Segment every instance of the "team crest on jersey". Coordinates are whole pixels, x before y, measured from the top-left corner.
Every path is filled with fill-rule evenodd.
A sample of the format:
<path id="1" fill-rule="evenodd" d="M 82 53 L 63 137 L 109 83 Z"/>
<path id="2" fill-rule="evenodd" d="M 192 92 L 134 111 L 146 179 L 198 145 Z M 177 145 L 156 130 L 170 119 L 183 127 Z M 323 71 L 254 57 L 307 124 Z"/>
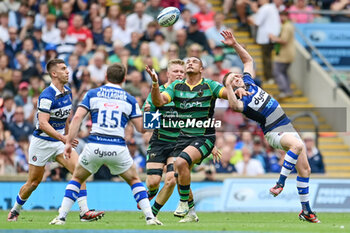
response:
<path id="1" fill-rule="evenodd" d="M 150 153 L 149 157 L 150 159 L 154 159 L 156 156 L 156 154 L 154 153 Z"/>
<path id="2" fill-rule="evenodd" d="M 199 90 L 198 95 L 200 97 L 204 96 L 203 95 L 203 90 L 201 90 L 203 89 Z"/>
<path id="3" fill-rule="evenodd" d="M 37 161 L 37 157 L 34 155 L 32 158 L 32 159 L 35 163 Z"/>

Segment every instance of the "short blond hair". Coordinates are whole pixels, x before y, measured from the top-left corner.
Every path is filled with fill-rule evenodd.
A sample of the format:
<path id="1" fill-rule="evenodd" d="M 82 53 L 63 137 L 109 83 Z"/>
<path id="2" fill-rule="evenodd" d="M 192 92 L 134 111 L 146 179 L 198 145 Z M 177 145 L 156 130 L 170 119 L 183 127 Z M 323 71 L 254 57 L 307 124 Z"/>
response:
<path id="1" fill-rule="evenodd" d="M 179 65 L 184 66 L 184 64 L 185 64 L 183 60 L 179 59 L 173 59 L 169 61 L 167 67 L 168 70 L 170 66 L 175 65 Z"/>

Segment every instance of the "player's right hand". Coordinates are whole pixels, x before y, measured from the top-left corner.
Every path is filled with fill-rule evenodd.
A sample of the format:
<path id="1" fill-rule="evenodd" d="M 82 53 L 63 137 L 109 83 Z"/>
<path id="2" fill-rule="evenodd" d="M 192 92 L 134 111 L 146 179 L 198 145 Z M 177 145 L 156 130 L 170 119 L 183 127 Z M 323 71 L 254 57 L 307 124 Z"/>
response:
<path id="1" fill-rule="evenodd" d="M 146 101 L 144 107 L 144 112 L 149 112 L 151 108 L 151 105 L 147 102 L 149 101 Z"/>
<path id="2" fill-rule="evenodd" d="M 158 77 L 154 69 L 151 70 L 149 66 L 147 64 L 145 68 L 145 69 L 151 77 L 153 82 L 158 82 Z"/>

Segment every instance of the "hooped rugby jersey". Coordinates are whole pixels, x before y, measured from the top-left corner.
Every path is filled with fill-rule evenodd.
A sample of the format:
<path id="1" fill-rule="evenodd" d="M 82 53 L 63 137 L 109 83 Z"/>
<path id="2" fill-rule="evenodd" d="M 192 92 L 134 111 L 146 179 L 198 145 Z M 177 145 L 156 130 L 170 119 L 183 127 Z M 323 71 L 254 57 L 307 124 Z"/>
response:
<path id="1" fill-rule="evenodd" d="M 158 108 L 154 106 L 153 101 L 152 103 L 151 93 L 150 93 L 147 98 L 147 99 L 144 104 L 143 109 L 145 106 L 147 101 L 150 104 L 151 108 L 150 107 L 150 112 L 157 112 L 157 108 L 161 114 L 161 127 L 158 129 L 154 129 L 152 136 L 152 139 L 158 139 L 163 141 L 172 142 L 176 142 L 178 135 L 179 137 L 180 130 L 179 128 L 173 127 L 166 127 L 168 126 L 163 127 L 163 122 L 169 122 L 169 120 L 174 120 L 175 122 L 178 115 L 178 114 L 176 110 L 174 102 L 171 102 L 163 106 Z M 159 88 L 160 92 L 163 92 L 166 88 L 163 84 Z"/>
<path id="2" fill-rule="evenodd" d="M 180 128 L 182 133 L 189 136 L 196 136 L 211 135 L 215 134 L 215 127 L 212 123 L 214 122 L 214 111 L 216 99 L 221 98 L 224 88 L 220 83 L 203 77 L 197 85 L 189 85 L 186 81 L 186 79 L 182 80 L 177 80 L 172 83 L 162 92 L 168 97 L 169 104 L 172 100 L 175 104 L 176 110 L 178 113 L 178 122 L 184 123 L 183 124 L 172 122 L 172 126 Z M 206 127 L 203 126 L 208 123 Z"/>
<path id="3" fill-rule="evenodd" d="M 243 80 L 247 88 L 248 92 L 252 93 L 251 95 L 243 96 L 241 99 L 244 105 L 243 114 L 250 119 L 257 121 L 265 134 L 270 131 L 280 126 L 285 125 L 291 122 L 289 118 L 288 118 L 278 102 L 271 96 L 261 88 L 257 86 L 249 73 L 244 73 Z"/>
<path id="4" fill-rule="evenodd" d="M 119 85 L 110 83 L 95 89 L 89 90 L 86 94 L 79 106 L 87 109 L 91 113 L 92 127 L 88 141 L 88 142 L 112 145 L 125 145 L 124 135 L 125 128 L 129 120 L 138 117 L 142 117 L 141 111 L 135 97 L 132 96 L 124 90 Z"/>
<path id="5" fill-rule="evenodd" d="M 64 134 L 65 129 L 66 125 L 66 121 L 70 114 L 72 105 L 72 94 L 70 88 L 64 85 L 64 92 L 59 91 L 52 83 L 40 94 L 38 101 L 37 108 L 38 106 L 38 112 L 36 116 L 38 118 L 38 113 L 42 112 L 50 114 L 49 123 L 58 133 Z M 33 136 L 46 140 L 51 141 L 58 141 L 48 135 L 39 128 L 39 123 L 37 120 L 36 128 L 34 131 Z"/>

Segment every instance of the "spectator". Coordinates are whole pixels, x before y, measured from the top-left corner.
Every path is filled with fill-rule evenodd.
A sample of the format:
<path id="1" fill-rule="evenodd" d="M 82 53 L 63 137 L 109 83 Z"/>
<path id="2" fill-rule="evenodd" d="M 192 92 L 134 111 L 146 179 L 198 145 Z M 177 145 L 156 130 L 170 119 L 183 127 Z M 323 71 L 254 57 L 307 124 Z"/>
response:
<path id="1" fill-rule="evenodd" d="M 191 0 L 187 2 L 185 6 L 185 9 L 189 10 L 191 14 L 192 15 L 193 15 L 199 12 L 200 10 L 199 5 L 198 7 L 199 0 Z"/>
<path id="2" fill-rule="evenodd" d="M 134 13 L 133 13 L 128 16 L 127 15 L 126 24 L 127 25 L 126 27 L 132 30 L 141 34 L 146 30 L 147 25 L 152 21 L 153 21 L 153 17 L 150 16 L 144 13 L 145 7 L 143 2 L 136 2 L 134 6 Z"/>
<path id="3" fill-rule="evenodd" d="M 178 59 L 179 57 L 179 52 L 178 48 L 176 44 L 171 44 L 167 52 L 162 58 L 159 63 L 161 69 L 166 69 L 169 61 L 173 59 Z"/>
<path id="4" fill-rule="evenodd" d="M 118 20 L 120 13 L 120 9 L 118 5 L 113 5 L 108 8 L 108 13 L 107 17 L 104 17 L 103 20 L 103 28 L 110 27 L 114 30 L 118 27 Z"/>
<path id="5" fill-rule="evenodd" d="M 48 14 L 49 11 L 47 3 L 43 2 L 41 2 L 39 8 L 39 14 L 38 12 L 35 16 L 34 23 L 34 27 L 37 28 L 41 28 L 45 26 L 46 24 L 46 18 Z"/>
<path id="6" fill-rule="evenodd" d="M 4 77 L 3 78 L 5 82 L 5 83 L 10 81 L 12 77 L 12 69 L 8 68 L 8 56 L 4 54 L 1 55 L 0 56 L 0 77 Z"/>
<path id="7" fill-rule="evenodd" d="M 310 12 L 314 11 L 312 7 L 307 5 L 308 1 L 306 0 L 294 0 L 294 4 L 287 10 L 290 11 L 289 16 L 290 20 L 294 22 L 295 23 L 312 23 L 313 21 L 313 14 Z M 292 11 L 303 11 L 298 13 L 297 13 Z"/>
<path id="8" fill-rule="evenodd" d="M 56 28 L 55 23 L 56 25 L 56 16 L 51 14 L 50 14 L 46 16 L 46 24 L 42 29 L 43 34 L 42 36 L 42 40 L 46 43 L 51 43 L 55 44 L 59 43 L 60 34 L 60 30 Z"/>
<path id="9" fill-rule="evenodd" d="M 14 68 L 14 63 L 13 61 L 15 57 L 15 54 L 22 50 L 22 44 L 17 34 L 17 30 L 15 27 L 11 27 L 8 29 L 9 33 L 9 39 L 6 43 L 5 41 L 5 51 L 6 53 L 9 57 L 10 63 L 10 67 L 13 68 Z"/>
<path id="10" fill-rule="evenodd" d="M 29 61 L 29 66 L 30 66 L 34 67 L 36 64 L 36 58 L 40 58 L 40 52 L 38 51 L 34 51 L 34 44 L 32 39 L 28 37 L 24 39 L 22 45 L 22 54 L 24 54 L 27 58 Z"/>
<path id="11" fill-rule="evenodd" d="M 17 67 L 21 70 L 22 74 L 22 80 L 20 81 L 24 81 L 29 82 L 30 77 L 35 76 L 39 76 L 39 72 L 38 71 L 34 66 L 23 53 L 18 53 L 16 57 L 19 66 Z"/>
<path id="12" fill-rule="evenodd" d="M 333 11 L 337 12 L 342 10 L 349 11 L 350 7 L 350 2 L 347 0 L 336 0 L 331 4 L 330 9 Z M 332 21 L 335 22 L 350 22 L 350 15 L 348 14 L 346 15 L 336 15 L 332 17 Z"/>
<path id="13" fill-rule="evenodd" d="M 101 19 L 101 28 L 102 26 L 102 17 L 100 15 L 100 10 L 99 12 L 100 5 L 99 5 L 96 3 L 91 3 L 88 14 L 85 18 L 84 21 L 84 25 L 88 27 L 90 29 L 92 29 L 94 19 L 98 17 Z"/>
<path id="14" fill-rule="evenodd" d="M 7 140 L 6 138 L 5 145 L 3 153 L 2 151 L 3 163 L 2 161 L 4 167 L 3 170 L 5 175 L 13 175 L 17 173 L 16 164 L 16 159 L 17 155 L 16 150 L 16 143 L 14 139 L 10 138 L 8 138 Z"/>
<path id="15" fill-rule="evenodd" d="M 249 23 L 258 26 L 256 40 L 257 44 L 261 45 L 263 62 L 264 75 L 265 79 L 269 81 L 273 81 L 272 69 L 271 58 L 271 53 L 274 45 L 270 42 L 269 35 L 271 34 L 275 36 L 279 35 L 281 27 L 279 14 L 278 9 L 280 5 L 280 0 L 274 0 L 275 3 L 271 3 L 267 0 L 258 0 L 260 7 L 256 14 L 248 18 Z"/>
<path id="16" fill-rule="evenodd" d="M 73 53 L 74 54 L 77 56 L 78 56 L 79 62 L 79 66 L 87 66 L 89 62 L 89 61 L 84 54 L 85 48 L 86 46 L 84 42 L 80 42 L 78 41 L 75 47 L 75 49 Z M 67 58 L 64 60 L 66 61 L 69 59 Z"/>
<path id="17" fill-rule="evenodd" d="M 151 56 L 155 57 L 160 61 L 164 56 L 168 50 L 170 45 L 166 40 L 165 42 L 165 37 L 161 32 L 157 31 L 155 34 L 155 36 L 154 41 L 150 42 L 149 47 L 150 45 Z"/>
<path id="18" fill-rule="evenodd" d="M 56 16 L 57 17 L 61 16 L 62 14 L 62 1 L 60 0 L 51 0 L 48 5 L 49 7 L 49 13 Z"/>
<path id="19" fill-rule="evenodd" d="M 126 25 L 126 17 L 128 17 L 124 14 L 121 14 L 119 17 L 117 27 L 113 30 L 113 34 L 112 39 L 114 41 L 118 40 L 122 42 L 125 45 L 129 44 L 131 41 L 131 36 L 132 32 L 131 29 L 127 28 Z"/>
<path id="20" fill-rule="evenodd" d="M 198 4 L 200 11 L 192 16 L 198 20 L 199 28 L 199 30 L 204 32 L 205 31 L 210 28 L 214 26 L 214 18 L 215 12 L 210 9 L 209 9 L 207 0 L 199 0 L 198 3 Z"/>
<path id="21" fill-rule="evenodd" d="M 18 90 L 19 85 L 22 80 L 22 72 L 19 70 L 13 70 L 12 74 L 12 78 L 10 82 L 7 82 L 6 86 L 5 87 L 6 90 L 10 91 L 12 95 L 16 95 Z"/>
<path id="22" fill-rule="evenodd" d="M 91 51 L 93 44 L 93 39 L 91 31 L 87 28 L 88 27 L 83 26 L 83 19 L 82 15 L 76 14 L 75 13 L 73 20 L 73 25 L 69 27 L 67 33 L 72 36 L 76 38 L 79 42 L 83 42 L 85 43 L 84 54 L 86 54 Z"/>
<path id="23" fill-rule="evenodd" d="M 46 43 L 43 41 L 42 36 L 42 30 L 41 28 L 37 28 L 35 27 L 33 32 L 33 36 L 32 38 L 34 45 L 34 49 L 38 51 L 43 51 L 45 47 Z"/>
<path id="24" fill-rule="evenodd" d="M 323 156 L 315 145 L 315 137 L 314 133 L 304 133 L 303 132 L 302 137 L 305 143 L 306 149 L 306 153 L 308 157 L 308 160 L 311 170 L 312 173 L 325 173 L 325 167 L 323 161 Z"/>
<path id="25" fill-rule="evenodd" d="M 181 29 L 187 29 L 190 25 L 191 20 L 192 16 L 191 12 L 187 9 L 184 9 L 181 13 L 181 17 L 179 19 L 174 25 L 174 27 L 175 31 Z"/>
<path id="26" fill-rule="evenodd" d="M 18 10 L 20 6 L 20 2 L 13 0 L 2 0 L 4 1 L 0 2 L 0 12 L 17 11 L 18 11 Z"/>
<path id="27" fill-rule="evenodd" d="M 206 37 L 204 33 L 200 31 L 199 30 L 198 20 L 196 18 L 192 18 L 191 21 L 191 23 L 188 29 L 187 30 L 187 37 L 188 39 L 201 45 L 205 51 L 209 54 L 211 54 L 211 50 Z"/>
<path id="28" fill-rule="evenodd" d="M 259 136 L 254 136 L 253 141 L 253 149 L 252 158 L 253 158 L 259 161 L 262 165 L 266 173 L 267 171 L 268 173 L 268 156 L 266 152 L 265 151 L 263 143 L 260 138 Z"/>
<path id="29" fill-rule="evenodd" d="M 112 38 L 113 30 L 111 27 L 107 27 L 104 29 L 103 36 L 103 40 L 101 44 L 97 44 L 95 45 L 100 45 L 104 46 L 105 50 L 109 56 L 113 54 L 113 42 Z M 106 57 L 108 57 L 107 55 Z"/>
<path id="30" fill-rule="evenodd" d="M 57 46 L 56 47 L 58 58 L 63 59 L 64 59 L 74 52 L 75 45 L 76 47 L 77 40 L 76 38 L 67 34 L 68 26 L 68 25 L 67 21 L 63 20 L 60 20 L 58 23 L 58 29 L 60 30 L 60 34 L 58 40 Z"/>
<path id="31" fill-rule="evenodd" d="M 220 161 L 214 164 L 216 171 L 216 173 L 231 173 L 236 172 L 235 166 L 229 162 L 232 156 L 232 149 L 231 147 L 227 145 L 222 148 L 222 156 Z"/>
<path id="32" fill-rule="evenodd" d="M 87 69 L 88 69 L 91 75 L 91 80 L 99 86 L 105 81 L 105 76 L 107 69 L 107 65 L 104 63 L 105 59 L 104 54 L 100 52 L 96 52 L 98 53 L 95 53 L 92 59 L 93 59 L 93 63 L 89 65 Z"/>
<path id="33" fill-rule="evenodd" d="M 67 22 L 69 26 L 72 25 L 73 19 L 75 14 L 72 13 L 73 7 L 72 9 L 72 4 L 68 1 L 62 3 L 62 14 L 57 17 L 57 21 L 61 21 L 62 20 Z"/>
<path id="34" fill-rule="evenodd" d="M 146 7 L 145 14 L 146 14 L 150 16 L 155 20 L 157 19 L 157 17 L 163 8 L 163 7 L 160 6 L 161 1 L 159 0 L 150 0 L 149 3 L 150 4 Z"/>
<path id="35" fill-rule="evenodd" d="M 35 15 L 32 13 L 28 13 L 28 15 L 26 17 L 26 21 L 25 25 L 21 28 L 19 35 L 19 38 L 22 40 L 27 37 L 31 37 L 33 36 L 34 26 L 34 19 Z"/>
<path id="36" fill-rule="evenodd" d="M 138 147 L 134 139 L 131 139 L 131 140 L 127 142 L 127 144 L 130 154 L 134 161 L 134 163 L 136 167 L 137 172 L 140 173 L 144 172 L 144 170 L 146 166 L 146 162 L 145 158 L 141 155 L 138 149 Z"/>
<path id="37" fill-rule="evenodd" d="M 79 63 L 78 56 L 74 54 L 72 54 L 69 56 L 67 68 L 69 71 L 69 83 L 73 84 L 72 91 L 74 94 L 73 89 L 76 88 L 76 90 L 79 90 L 81 82 L 81 80 L 79 79 L 82 74 L 81 74 L 83 67 L 79 67 L 78 65 Z"/>
<path id="38" fill-rule="evenodd" d="M 1 119 L 6 127 L 11 122 L 12 122 L 14 115 L 16 106 L 14 103 L 14 98 L 11 92 L 4 92 L 2 98 L 3 96 L 3 106 Z"/>
<path id="39" fill-rule="evenodd" d="M 2 12 L 4 13 L 0 13 L 0 40 L 3 42 L 5 42 L 9 40 L 8 23 L 8 13 L 6 12 Z"/>
<path id="40" fill-rule="evenodd" d="M 9 13 L 9 27 L 13 27 L 19 30 L 26 25 L 26 17 L 29 11 L 29 8 L 27 3 L 24 2 L 26 1 L 22 1 L 19 7 L 19 9 L 14 11 L 12 9 Z"/>
<path id="41" fill-rule="evenodd" d="M 29 96 L 32 97 L 39 96 L 40 94 L 43 90 L 45 86 L 42 79 L 41 80 L 39 76 L 32 76 L 29 81 L 30 83 Z"/>
<path id="42" fill-rule="evenodd" d="M 225 17 L 223 13 L 219 12 L 217 12 L 214 17 L 214 26 L 213 26 L 209 28 L 205 31 L 205 34 L 207 38 L 211 48 L 213 48 L 216 46 L 222 46 L 222 41 L 221 43 L 222 37 L 220 33 L 221 32 L 227 29 L 225 25 L 223 24 Z"/>
<path id="43" fill-rule="evenodd" d="M 130 54 L 128 50 L 124 48 L 123 43 L 120 41 L 116 40 L 115 42 L 114 40 L 113 46 L 114 54 L 108 57 L 108 60 L 110 64 L 117 63 L 121 63 L 124 55 L 128 54 L 127 62 L 128 64 L 128 70 L 135 65 L 132 58 L 128 56 L 130 55 Z"/>
<path id="44" fill-rule="evenodd" d="M 290 86 L 290 79 L 287 72 L 290 65 L 293 61 L 295 56 L 294 39 L 294 28 L 293 24 L 289 21 L 288 17 L 288 13 L 285 11 L 280 13 L 281 20 L 282 22 L 282 26 L 281 33 L 279 37 L 270 34 L 270 39 L 273 43 L 277 43 L 275 47 L 276 56 L 274 57 L 273 70 L 274 77 L 279 88 L 280 93 L 278 98 L 283 98 L 292 96 L 293 94 L 292 90 Z"/>
<path id="45" fill-rule="evenodd" d="M 104 43 L 103 42 L 103 33 L 102 18 L 98 16 L 94 18 L 92 22 L 92 31 L 93 41 L 95 45 Z"/>
<path id="46" fill-rule="evenodd" d="M 248 146 L 243 146 L 242 150 L 243 160 L 237 163 L 235 166 L 238 173 L 238 174 L 248 176 L 255 176 L 266 173 L 265 172 L 264 169 L 261 163 L 257 160 L 252 158 L 252 151 L 250 147 Z"/>
<path id="47" fill-rule="evenodd" d="M 185 29 L 181 29 L 176 32 L 176 45 L 178 46 L 179 52 L 179 57 L 180 59 L 184 59 L 186 57 L 187 53 L 187 47 L 194 42 L 190 41 L 192 40 L 187 39 L 187 34 Z"/>
<path id="48" fill-rule="evenodd" d="M 16 106 L 20 106 L 23 107 L 24 111 L 24 119 L 27 119 L 30 115 L 32 108 L 33 110 L 32 98 L 33 97 L 29 96 L 29 84 L 26 82 L 21 82 L 19 86 L 18 94 L 15 96 L 14 100 L 16 104 Z M 16 140 L 18 140 L 17 137 Z"/>
<path id="49" fill-rule="evenodd" d="M 155 57 L 151 57 L 149 43 L 145 42 L 143 42 L 140 47 L 140 49 L 139 56 L 135 58 L 134 63 L 135 66 L 137 70 L 141 72 L 144 71 L 146 63 L 147 58 L 150 58 L 152 62 L 154 68 L 156 72 L 159 72 L 160 68 L 159 67 L 159 63 L 157 58 Z"/>
<path id="50" fill-rule="evenodd" d="M 25 136 L 28 140 L 29 137 L 32 133 L 34 129 L 34 127 L 29 123 L 25 120 L 24 115 L 24 111 L 23 107 L 19 106 L 17 106 L 15 110 L 15 114 L 14 115 L 13 120 L 9 125 L 8 127 L 12 135 L 15 139 L 18 142 L 21 136 Z"/>
<path id="51" fill-rule="evenodd" d="M 155 35 L 157 31 L 157 29 L 158 23 L 155 21 L 150 22 L 147 26 L 147 28 L 143 35 L 140 39 L 142 41 L 150 42 L 154 40 L 155 39 Z"/>
<path id="52" fill-rule="evenodd" d="M 129 50 L 130 51 L 130 55 L 136 57 L 139 55 L 140 48 L 141 44 L 140 41 L 140 37 L 139 33 L 135 32 L 132 32 L 131 35 L 131 42 L 126 45 L 125 44 L 125 48 Z"/>

